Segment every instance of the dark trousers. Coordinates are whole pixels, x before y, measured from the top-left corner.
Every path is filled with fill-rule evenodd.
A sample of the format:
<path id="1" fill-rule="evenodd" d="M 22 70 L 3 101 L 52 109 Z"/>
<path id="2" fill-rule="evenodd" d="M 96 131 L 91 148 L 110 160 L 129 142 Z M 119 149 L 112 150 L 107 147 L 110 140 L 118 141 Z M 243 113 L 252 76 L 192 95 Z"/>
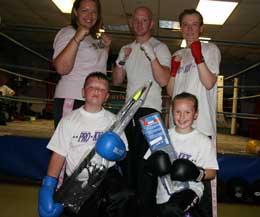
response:
<path id="1" fill-rule="evenodd" d="M 166 203 L 160 204 L 157 207 L 158 217 L 184 217 L 187 212 L 188 212 L 198 204 L 199 200 L 199 198 L 193 190 L 188 189 L 173 194 L 170 198 Z M 192 213 L 191 216 L 193 216 Z"/>
<path id="2" fill-rule="evenodd" d="M 145 154 L 149 147 L 146 141 L 142 132 L 141 126 L 139 122 L 139 118 L 158 111 L 150 108 L 140 108 L 135 114 L 133 119 L 126 128 L 125 132 L 128 140 L 129 150 L 129 154 L 126 171 L 124 173 L 126 177 L 129 187 L 135 191 L 140 201 L 140 212 L 139 216 L 147 216 L 151 217 L 155 216 L 156 205 L 156 200 L 157 178 L 150 176 L 144 172 L 144 165 L 145 161 L 143 158 Z"/>
<path id="3" fill-rule="evenodd" d="M 124 217 L 135 217 L 137 208 L 136 198 L 135 194 L 131 191 L 127 189 L 126 185 L 123 180 L 122 176 L 115 167 L 109 169 L 103 181 L 96 191 L 83 205 L 80 210 L 77 214 L 72 213 L 65 208 L 64 212 L 62 217 Z"/>
<path id="4" fill-rule="evenodd" d="M 54 109 L 53 107 L 54 111 L 53 110 L 54 114 L 54 124 L 55 128 L 56 128 L 59 122 L 62 117 L 63 111 L 64 100 L 66 99 L 62 98 L 55 98 L 54 101 Z M 85 101 L 81 100 L 75 100 L 73 106 L 73 110 L 74 110 L 82 106 L 83 104 L 84 106 Z"/>
<path id="5" fill-rule="evenodd" d="M 192 216 L 197 217 L 211 217 L 213 216 L 212 209 L 212 197 L 211 186 L 211 182 L 208 180 L 204 181 L 203 182 L 204 186 L 204 190 L 203 195 L 198 205 L 197 207 L 196 205 L 196 209 L 193 210 L 193 212 Z"/>

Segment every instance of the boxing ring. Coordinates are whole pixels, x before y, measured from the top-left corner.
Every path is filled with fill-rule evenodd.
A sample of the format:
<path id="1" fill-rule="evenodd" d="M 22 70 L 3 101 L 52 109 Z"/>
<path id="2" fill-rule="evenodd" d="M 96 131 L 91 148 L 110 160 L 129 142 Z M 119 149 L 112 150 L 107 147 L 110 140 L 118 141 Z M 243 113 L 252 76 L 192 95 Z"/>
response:
<path id="1" fill-rule="evenodd" d="M 239 84 L 239 78 L 245 75 L 248 71 L 259 69 L 260 63 L 257 63 L 230 76 L 225 77 L 221 76 L 218 77 L 218 86 L 217 125 L 218 129 L 217 140 L 217 146 L 218 160 L 220 168 L 218 172 L 218 200 L 251 203 L 259 202 L 260 194 L 252 196 L 252 192 L 260 192 L 258 183 L 260 179 L 260 114 L 257 114 L 260 108 L 259 100 L 260 94 L 260 90 L 259 86 L 245 86 Z M 46 92 L 45 97 L 27 96 L 17 94 L 13 96 L 0 96 L 0 103 L 6 107 L 4 111 L 9 117 L 5 125 L 0 125 L 0 142 L 1 146 L 0 159 L 0 173 L 18 177 L 26 177 L 38 181 L 46 174 L 50 153 L 46 148 L 46 146 L 54 130 L 54 125 L 51 117 L 53 99 L 52 99 L 56 81 L 55 75 L 55 71 L 48 69 L 39 69 L 39 72 L 49 74 L 43 80 L 18 71 L 29 70 L 36 70 L 35 68 L 7 65 L 0 65 L 0 71 L 6 75 L 15 79 L 18 83 L 16 92 L 19 93 L 19 86 L 24 82 L 32 81 L 38 84 Z M 125 86 L 112 88 L 110 97 L 105 107 L 115 113 L 120 109 L 125 99 Z M 163 91 L 163 117 L 167 125 L 170 98 Z M 17 114 L 17 111 L 8 110 L 8 104 L 18 107 L 22 105 L 27 105 L 24 114 Z M 52 62 L 38 53 L 29 49 L 26 50 L 48 62 Z M 255 113 L 245 113 L 242 108 L 249 109 L 249 105 L 254 104 L 254 109 L 250 109 Z M 243 94 L 245 89 L 254 90 L 255 94 L 250 96 Z M 240 130 L 245 124 L 247 131 L 240 134 Z M 234 189 L 234 192 L 223 191 L 227 188 Z M 108 71 L 108 75 L 111 79 L 111 71 Z M 233 186 L 240 186 L 236 191 Z M 242 101 L 246 101 L 245 105 L 242 106 Z"/>

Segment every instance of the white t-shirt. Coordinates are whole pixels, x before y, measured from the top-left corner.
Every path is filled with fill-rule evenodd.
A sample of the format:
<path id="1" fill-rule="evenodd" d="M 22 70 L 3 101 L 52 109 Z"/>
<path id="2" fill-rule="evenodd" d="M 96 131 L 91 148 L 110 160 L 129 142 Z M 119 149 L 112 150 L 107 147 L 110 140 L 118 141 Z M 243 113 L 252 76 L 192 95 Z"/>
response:
<path id="1" fill-rule="evenodd" d="M 187 159 L 193 162 L 196 166 L 201 167 L 205 169 L 214 169 L 218 170 L 218 164 L 214 148 L 213 147 L 209 138 L 195 129 L 191 133 L 185 134 L 180 134 L 175 131 L 175 128 L 169 129 L 169 134 L 173 147 L 177 154 L 177 158 Z M 158 178 L 157 197 L 157 203 L 159 204 L 164 203 L 168 201 L 170 197 L 166 190 Z M 188 188 L 192 190 L 201 198 L 203 194 L 204 186 L 202 182 L 188 181 Z M 184 190 L 184 186 L 178 184 L 181 182 L 177 182 L 174 190 L 176 192 Z M 173 183 L 174 186 L 174 180 Z"/>
<path id="2" fill-rule="evenodd" d="M 133 48 L 128 58 L 124 67 L 126 71 L 127 75 L 127 81 L 126 100 L 134 94 L 136 90 L 142 86 L 148 80 L 154 81 L 149 92 L 145 101 L 142 107 L 152 108 L 158 110 L 156 111 L 161 111 L 162 103 L 161 92 L 161 88 L 159 84 L 155 80 L 153 76 L 151 65 L 150 61 L 148 59 L 140 48 L 140 44 L 135 41 L 131 43 L 122 47 L 120 52 L 124 52 L 124 48 L 127 47 Z M 157 57 L 161 65 L 166 66 L 170 68 L 171 62 L 171 55 L 169 50 L 167 46 L 163 43 L 152 37 L 147 42 L 152 46 Z"/>
<path id="3" fill-rule="evenodd" d="M 69 177 L 75 169 L 79 164 L 83 158 L 87 156 L 94 146 L 97 140 L 112 124 L 115 120 L 115 115 L 107 110 L 103 109 L 99 112 L 95 113 L 90 113 L 86 111 L 83 107 L 82 107 L 73 111 L 66 116 L 62 118 L 57 127 L 52 137 L 47 146 L 47 148 L 61 155 L 66 157 L 66 172 Z M 122 134 L 121 137 L 125 144 L 128 150 L 128 145 L 127 140 L 124 134 Z M 101 158 L 96 154 L 94 161 L 99 161 Z M 113 166 L 114 162 L 111 162 L 109 166 Z"/>
<path id="4" fill-rule="evenodd" d="M 181 57 L 181 64 L 179 69 L 176 75 L 174 84 L 173 97 L 178 94 L 184 92 L 188 92 L 195 95 L 197 97 L 199 105 L 198 112 L 199 114 L 197 119 L 194 123 L 194 127 L 208 136 L 212 136 L 216 135 L 216 114 L 217 92 L 217 83 L 213 88 L 208 90 L 204 87 L 199 78 L 199 74 L 197 66 L 191 53 L 191 48 L 186 48 L 178 51 L 173 54 L 173 57 L 177 55 Z M 211 71 L 217 75 L 219 74 L 219 68 L 221 57 L 220 52 L 216 45 L 211 43 L 201 43 L 202 47 L 202 52 L 205 62 L 207 66 Z M 172 123 L 172 120 L 169 121 Z"/>
<path id="5" fill-rule="evenodd" d="M 100 48 L 98 45 L 98 41 L 90 36 L 86 36 L 80 43 L 76 56 L 75 63 L 70 73 L 62 76 L 58 83 L 56 87 L 55 94 L 54 98 L 69 98 L 73 99 L 84 100 L 81 91 L 83 87 L 85 79 L 87 75 L 93 72 L 102 72 L 106 74 L 107 61 L 108 57 L 108 48 Z M 64 49 L 69 42 L 74 36 L 76 31 L 72 26 L 68 26 L 61 29 L 57 34 L 55 38 L 53 46 L 54 50 L 53 59 Z"/>

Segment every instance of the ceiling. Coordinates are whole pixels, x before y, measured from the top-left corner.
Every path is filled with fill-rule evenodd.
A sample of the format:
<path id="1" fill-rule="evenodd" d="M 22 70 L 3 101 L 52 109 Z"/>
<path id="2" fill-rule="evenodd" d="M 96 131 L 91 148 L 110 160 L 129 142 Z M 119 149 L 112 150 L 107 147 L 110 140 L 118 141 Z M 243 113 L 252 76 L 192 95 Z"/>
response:
<path id="1" fill-rule="evenodd" d="M 0 42 L 13 39 L 20 43 L 26 47 L 38 52 L 47 58 L 51 58 L 52 44 L 56 32 L 63 26 L 68 24 L 70 20 L 70 15 L 62 14 L 50 0 L 0 0 L 0 15 L 1 19 L 0 30 Z M 238 0 L 239 4 L 223 26 L 209 25 L 205 25 L 204 32 L 202 36 L 211 38 L 220 48 L 222 55 L 222 62 L 227 63 L 245 63 L 248 65 L 260 62 L 260 0 Z M 146 5 L 153 11 L 155 20 L 163 19 L 166 20 L 177 20 L 179 14 L 183 9 L 190 8 L 196 8 L 199 0 L 101 0 L 103 13 L 102 14 L 104 24 L 117 25 L 126 25 L 127 21 L 135 7 L 142 5 Z M 172 52 L 179 48 L 181 37 L 180 33 L 167 30 L 160 29 L 156 26 L 153 34 L 159 39 L 167 44 Z M 109 33 L 113 39 L 111 52 L 116 54 L 121 46 L 127 43 L 133 39 L 129 32 L 115 31 Z"/>

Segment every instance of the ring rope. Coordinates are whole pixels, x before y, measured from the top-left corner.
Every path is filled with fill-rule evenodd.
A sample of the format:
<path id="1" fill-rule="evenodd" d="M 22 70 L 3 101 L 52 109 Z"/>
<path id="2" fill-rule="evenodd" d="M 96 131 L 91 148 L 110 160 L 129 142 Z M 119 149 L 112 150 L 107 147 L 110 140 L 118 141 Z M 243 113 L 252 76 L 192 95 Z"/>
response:
<path id="1" fill-rule="evenodd" d="M 256 114 L 243 113 L 239 113 L 225 112 L 216 112 L 219 114 L 224 114 L 225 116 L 232 117 L 240 118 L 249 119 L 260 119 L 260 115 Z"/>
<path id="2" fill-rule="evenodd" d="M 10 96 L 0 96 L 0 101 L 3 100 L 7 100 L 17 102 L 31 103 L 38 104 L 53 103 L 54 100 L 53 99 L 49 99 L 33 97 L 28 97 Z M 114 109 L 119 110 L 122 106 L 122 105 L 118 105 L 111 103 L 107 103 L 103 106 L 110 109 Z M 168 111 L 166 107 L 162 108 L 162 113 L 166 113 Z M 123 104 L 123 102 L 121 103 Z"/>
<path id="3" fill-rule="evenodd" d="M 260 94 L 256 94 L 258 95 L 247 96 L 237 97 L 234 99 L 240 100 L 245 99 L 249 99 L 256 98 L 260 97 Z M 235 98 L 231 97 L 233 98 L 224 98 L 224 100 L 232 100 Z"/>
<path id="4" fill-rule="evenodd" d="M 19 65 L 7 64 L 0 63 L 0 67 L 6 67 L 19 69 L 32 71 L 37 72 L 51 73 L 56 74 L 57 72 L 53 70 L 45 69 L 43 69 L 35 67 L 31 67 Z"/>
<path id="5" fill-rule="evenodd" d="M 28 76 L 13 72 L 3 68 L 0 68 L 0 71 L 3 71 L 10 74 L 15 75 L 15 76 L 24 78 L 39 82 L 41 82 L 52 85 L 56 85 L 56 83 L 51 82 L 35 78 Z"/>
<path id="6" fill-rule="evenodd" d="M 253 89 L 257 88 L 260 89 L 260 86 L 258 85 L 249 85 L 251 86 L 245 85 L 236 85 L 238 86 L 230 85 L 225 85 L 223 86 L 217 86 L 217 88 L 244 88 L 245 89 L 246 88 Z"/>
<path id="7" fill-rule="evenodd" d="M 10 96 L 0 96 L 0 99 L 12 101 L 19 102 L 31 103 L 40 104 L 51 102 L 53 102 L 53 99 L 48 99 L 33 97 L 26 97 Z"/>
<path id="8" fill-rule="evenodd" d="M 39 57 L 48 62 L 52 62 L 53 61 L 48 58 L 42 55 L 36 51 L 32 50 L 32 49 L 27 47 L 21 43 L 19 42 L 7 35 L 2 32 L 0 32 L 0 35 L 14 43 L 19 46 L 30 52 Z"/>
<path id="9" fill-rule="evenodd" d="M 246 72 L 248 72 L 248 71 L 257 67 L 260 66 L 260 62 L 258 63 L 257 63 L 249 67 L 234 74 L 225 78 L 224 80 L 227 80 L 238 76 Z"/>

